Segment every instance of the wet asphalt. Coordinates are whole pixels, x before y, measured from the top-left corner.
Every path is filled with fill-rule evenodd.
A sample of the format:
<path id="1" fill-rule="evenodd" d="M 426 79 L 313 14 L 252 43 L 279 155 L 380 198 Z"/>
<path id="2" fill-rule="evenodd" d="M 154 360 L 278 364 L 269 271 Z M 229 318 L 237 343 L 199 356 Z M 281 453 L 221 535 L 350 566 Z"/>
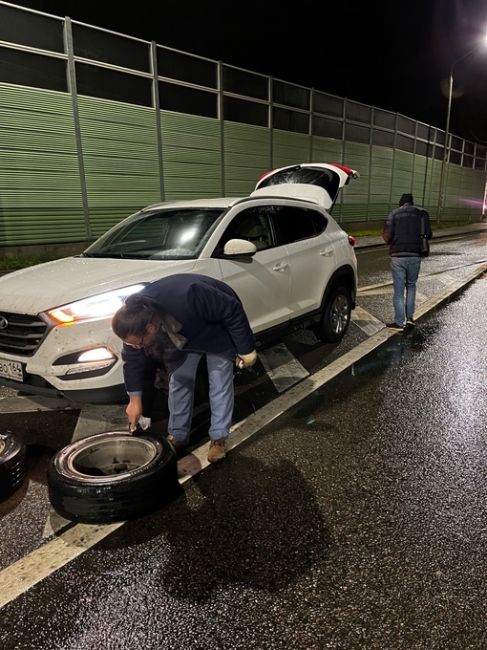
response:
<path id="1" fill-rule="evenodd" d="M 0 645 L 1 649 L 229 648 L 369 649 L 487 649 L 486 605 L 487 479 L 485 442 L 487 357 L 485 329 L 486 279 L 478 279 L 454 301 L 422 320 L 414 331 L 397 336 L 232 452 L 222 466 L 209 469 L 190 484 L 184 495 L 159 512 L 126 525 L 0 611 Z M 1 528 L 15 519 L 20 527 L 41 529 L 48 511 L 43 482 L 42 453 L 33 465 L 28 489 L 35 487 L 35 517 L 21 493 L 3 504 Z M 452 278 L 461 272 L 454 269 L 486 254 L 484 237 L 468 241 L 440 242 L 423 266 L 423 274 L 447 267 Z M 358 254 L 365 286 L 390 280 L 386 254 Z M 365 297 L 358 302 L 383 321 L 388 317 L 390 294 Z M 24 553 L 29 544 L 3 535 L 2 568 Z M 242 416 L 265 400 L 264 383 L 247 377 L 243 383 L 258 383 L 241 402 Z M 293 344 L 309 369 L 318 366 L 324 351 L 296 339 Z M 421 287 L 425 295 L 437 289 L 435 277 Z M 351 331 L 354 344 L 366 337 Z M 341 352 L 330 348 L 327 361 Z"/>

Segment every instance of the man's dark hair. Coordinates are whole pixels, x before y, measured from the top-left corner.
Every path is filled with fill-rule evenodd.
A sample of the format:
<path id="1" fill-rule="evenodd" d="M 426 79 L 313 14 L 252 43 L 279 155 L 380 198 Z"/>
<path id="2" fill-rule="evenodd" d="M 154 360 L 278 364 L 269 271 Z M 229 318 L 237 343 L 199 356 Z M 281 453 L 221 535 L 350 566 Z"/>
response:
<path id="1" fill-rule="evenodd" d="M 406 204 L 407 203 L 413 204 L 414 203 L 412 194 L 410 193 L 403 193 L 399 201 L 399 205 L 400 207 Z"/>
<path id="2" fill-rule="evenodd" d="M 112 320 L 112 330 L 120 339 L 125 339 L 129 336 L 143 337 L 146 333 L 149 323 L 160 320 L 161 311 L 157 303 L 149 297 L 138 294 L 133 294 L 126 299 L 125 303 L 115 314 Z"/>

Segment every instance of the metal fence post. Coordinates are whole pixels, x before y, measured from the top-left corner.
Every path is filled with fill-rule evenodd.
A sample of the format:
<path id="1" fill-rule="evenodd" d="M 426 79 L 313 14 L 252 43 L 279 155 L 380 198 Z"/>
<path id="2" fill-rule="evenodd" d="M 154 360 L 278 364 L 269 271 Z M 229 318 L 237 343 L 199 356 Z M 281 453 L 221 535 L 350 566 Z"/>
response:
<path id="1" fill-rule="evenodd" d="M 372 146 L 373 129 L 374 119 L 374 107 L 371 107 L 371 113 L 370 111 L 371 119 L 369 125 L 370 126 L 369 139 L 369 163 L 368 186 L 367 201 L 366 220 L 368 223 L 370 214 L 371 190 L 372 168 L 373 161 L 372 158 L 373 151 Z"/>
<path id="2" fill-rule="evenodd" d="M 268 95 L 269 103 L 268 120 L 268 124 L 270 131 L 270 137 L 269 141 L 270 145 L 270 152 L 269 169 L 273 169 L 274 165 L 274 155 L 273 148 L 274 144 L 273 137 L 273 81 L 272 77 L 268 77 Z"/>
<path id="3" fill-rule="evenodd" d="M 151 65 L 153 77 L 152 102 L 155 113 L 156 139 L 157 145 L 157 153 L 159 169 L 159 184 L 161 201 L 165 200 L 164 168 L 163 155 L 163 142 L 161 122 L 160 103 L 159 93 L 158 74 L 157 51 L 157 45 L 155 41 L 151 41 L 150 50 Z"/>
<path id="4" fill-rule="evenodd" d="M 398 115 L 396 112 L 395 116 L 394 131 L 392 152 L 391 175 L 390 191 L 389 200 L 389 212 L 392 208 L 393 204 L 393 200 L 392 196 L 394 179 L 395 168 L 395 164 L 397 140 L 397 127 Z"/>
<path id="5" fill-rule="evenodd" d="M 71 19 L 65 16 L 63 33 L 65 52 L 68 58 L 67 65 L 67 83 L 72 105 L 73 122 L 80 179 L 80 187 L 85 228 L 85 235 L 88 240 L 93 238 L 91 225 L 85 171 L 82 142 L 81 133 L 76 78 L 76 74 L 74 58 L 74 51 Z"/>
<path id="6" fill-rule="evenodd" d="M 312 88 L 310 92 L 310 108 L 309 119 L 308 130 L 310 142 L 309 143 L 309 162 L 313 162 L 313 121 L 314 99 L 314 88 Z"/>
<path id="7" fill-rule="evenodd" d="M 223 66 L 222 61 L 219 61 L 217 65 L 217 72 L 218 70 L 217 79 L 218 101 L 218 118 L 220 125 L 220 147 L 221 181 L 222 196 L 226 196 L 225 169 L 225 148 L 224 150 L 225 142 L 224 123 L 223 100 Z"/>

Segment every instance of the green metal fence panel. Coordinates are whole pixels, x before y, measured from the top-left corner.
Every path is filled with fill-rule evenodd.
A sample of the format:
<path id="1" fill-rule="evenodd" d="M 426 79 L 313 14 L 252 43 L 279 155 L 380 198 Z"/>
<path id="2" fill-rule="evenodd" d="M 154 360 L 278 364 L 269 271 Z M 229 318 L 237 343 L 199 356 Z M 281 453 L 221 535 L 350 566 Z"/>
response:
<path id="1" fill-rule="evenodd" d="M 459 166 L 454 164 L 448 164 L 447 169 L 447 176 L 445 197 L 445 201 L 442 214 L 442 221 L 455 221 L 462 220 L 469 216 L 466 214 L 461 198 L 463 169 Z"/>
<path id="2" fill-rule="evenodd" d="M 427 176 L 427 189 L 426 200 L 424 206 L 433 218 L 436 218 L 438 207 L 439 191 L 442 161 L 435 159 L 431 160 L 431 164 L 428 169 Z"/>
<path id="3" fill-rule="evenodd" d="M 0 155 L 1 159 L 0 176 L 0 245 L 76 241 L 84 238 L 84 225 L 77 156 L 70 97 L 64 93 L 34 89 L 0 83 Z"/>
<path id="4" fill-rule="evenodd" d="M 226 196 L 246 196 L 255 188 L 256 181 L 260 175 L 270 170 L 271 166 L 270 159 L 270 130 L 263 127 L 244 125 L 225 121 L 224 128 L 225 192 Z"/>
<path id="5" fill-rule="evenodd" d="M 414 154 L 396 149 L 394 159 L 391 201 L 393 205 L 397 205 L 399 199 L 402 194 L 406 192 L 412 192 L 413 178 L 413 174 Z"/>
<path id="6" fill-rule="evenodd" d="M 368 216 L 370 221 L 385 219 L 391 209 L 391 188 L 393 168 L 393 150 L 385 147 L 373 145 L 371 149 L 370 197 L 368 209 Z"/>
<path id="7" fill-rule="evenodd" d="M 324 163 L 337 162 L 342 163 L 342 150 L 343 148 L 341 140 L 337 140 L 315 136 L 312 137 L 312 158 L 311 162 L 319 162 Z"/>
<path id="8" fill-rule="evenodd" d="M 416 204 L 420 206 L 425 206 L 428 189 L 428 172 L 431 166 L 432 160 L 420 155 L 415 155 L 414 162 L 414 171 L 412 187 L 412 193 Z"/>
<path id="9" fill-rule="evenodd" d="M 80 96 L 78 100 L 81 136 L 91 228 L 94 235 L 99 235 L 125 217 L 148 204 L 160 201 L 159 172 L 157 153 L 155 115 L 152 109 L 128 105 L 124 103 Z"/>
<path id="10" fill-rule="evenodd" d="M 273 167 L 277 168 L 289 165 L 298 164 L 304 162 L 309 162 L 310 152 L 310 147 L 309 136 L 295 133 L 292 133 L 274 129 L 273 134 Z"/>
<path id="11" fill-rule="evenodd" d="M 274 106 L 268 95 L 271 79 L 244 70 L 215 76 L 223 67 L 209 60 L 203 65 L 199 57 L 182 53 L 189 77 L 162 67 L 167 79 L 152 77 L 147 62 L 142 66 L 108 50 L 88 64 L 77 53 L 78 28 L 64 18 L 65 52 L 58 41 L 57 61 L 40 49 L 34 36 L 36 19 L 32 13 L 33 30 L 27 30 L 25 42 L 9 45 L 9 55 L 19 63 L 10 72 L 18 85 L 0 82 L 0 245 L 70 242 L 97 235 L 142 206 L 163 200 L 245 195 L 251 192 L 259 175 L 267 169 L 306 162 L 341 162 L 359 171 L 362 178 L 347 185 L 332 211 L 339 222 L 381 221 L 405 191 L 412 191 L 418 204 L 423 204 L 433 217 L 438 219 L 438 197 L 442 188 L 443 221 L 480 219 L 486 179 L 484 149 L 461 139 L 465 167 L 409 152 L 428 152 L 427 138 L 432 130 L 408 120 L 411 138 L 391 131 L 396 119 L 392 113 L 384 123 L 382 111 L 349 103 L 343 131 L 336 102 L 312 102 L 320 113 L 296 113 L 295 95 L 282 96 L 273 118 L 282 128 L 267 128 L 267 114 Z M 156 77 L 159 60 L 154 43 L 152 63 Z M 34 55 L 29 70 L 21 62 Z M 310 123 L 320 136 L 307 134 Z M 19 8 L 25 18 L 30 10 Z M 458 151 L 450 156 L 458 163 Z M 345 100 L 336 98 L 342 109 Z M 128 36 L 128 49 L 134 45 Z M 341 140 L 343 132 L 350 140 Z M 245 123 L 230 121 L 241 118 Z"/>
<path id="12" fill-rule="evenodd" d="M 369 145 L 351 142 L 344 142 L 344 164 L 360 172 L 360 179 L 352 182 L 343 188 L 342 192 L 341 217 L 344 222 L 358 222 L 367 220 L 367 212 L 369 189 L 370 157 L 370 149 Z"/>
<path id="13" fill-rule="evenodd" d="M 483 202 L 482 198 L 485 190 L 485 174 L 481 171 L 464 168 L 464 174 L 462 186 L 462 201 L 465 208 L 469 208 L 468 220 L 477 220 L 482 210 L 482 206 Z"/>
<path id="14" fill-rule="evenodd" d="M 187 115 L 166 111 L 160 111 L 161 122 L 165 197 L 167 201 L 186 198 L 211 197 L 222 197 L 222 166 L 221 125 L 217 119 Z"/>

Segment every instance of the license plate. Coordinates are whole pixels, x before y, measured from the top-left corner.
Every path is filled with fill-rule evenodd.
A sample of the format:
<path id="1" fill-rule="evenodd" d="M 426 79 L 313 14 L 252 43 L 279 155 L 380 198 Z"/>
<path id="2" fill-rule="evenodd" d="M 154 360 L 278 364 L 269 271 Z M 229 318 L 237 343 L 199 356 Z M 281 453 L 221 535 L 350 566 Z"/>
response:
<path id="1" fill-rule="evenodd" d="M 21 382 L 23 381 L 23 375 L 22 364 L 19 362 L 0 358 L 0 377 L 1 377 Z"/>

